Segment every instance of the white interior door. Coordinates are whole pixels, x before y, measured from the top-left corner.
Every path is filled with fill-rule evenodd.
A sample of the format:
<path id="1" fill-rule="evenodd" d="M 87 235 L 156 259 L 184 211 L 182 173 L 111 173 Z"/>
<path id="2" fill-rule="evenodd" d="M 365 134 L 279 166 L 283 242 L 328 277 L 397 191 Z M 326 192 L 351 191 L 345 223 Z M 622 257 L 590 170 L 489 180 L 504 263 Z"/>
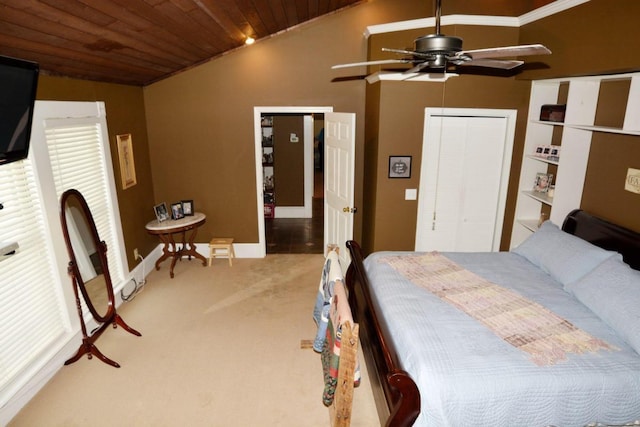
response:
<path id="1" fill-rule="evenodd" d="M 478 252 L 499 250 L 515 126 L 515 110 L 426 109 L 425 120 L 425 139 L 423 150 L 416 236 L 416 250 L 425 251 L 432 250 Z"/>
<path id="2" fill-rule="evenodd" d="M 353 238 L 353 216 L 355 212 L 354 199 L 355 139 L 355 113 L 331 113 L 325 113 L 325 174 L 324 241 L 325 253 L 328 244 L 337 244 L 340 249 L 340 258 L 344 270 L 348 265 L 350 261 L 345 242 Z"/>

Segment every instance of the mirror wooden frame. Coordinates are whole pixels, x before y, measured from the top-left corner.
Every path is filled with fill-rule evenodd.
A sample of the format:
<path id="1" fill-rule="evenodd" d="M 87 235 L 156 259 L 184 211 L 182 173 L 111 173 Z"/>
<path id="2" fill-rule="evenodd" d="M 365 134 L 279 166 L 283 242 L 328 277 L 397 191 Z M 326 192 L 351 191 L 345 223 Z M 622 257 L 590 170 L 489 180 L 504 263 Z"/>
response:
<path id="1" fill-rule="evenodd" d="M 60 216 L 63 233 L 69 257 L 68 272 L 72 280 L 77 310 L 80 320 L 83 338 L 82 343 L 75 355 L 66 361 L 65 366 L 78 360 L 86 353 L 90 360 L 93 355 L 109 365 L 119 368 L 119 364 L 101 353 L 94 343 L 110 324 L 115 328 L 119 325 L 128 332 L 141 337 L 141 333 L 128 326 L 116 312 L 115 298 L 106 255 L 107 251 L 107 246 L 105 242 L 100 240 L 91 212 L 85 199 L 81 193 L 74 189 L 68 189 L 62 195 L 60 201 Z M 107 307 L 105 315 L 100 313 L 92 300 L 80 271 L 70 236 L 67 219 L 68 212 L 67 208 L 72 200 L 80 209 L 86 220 L 92 240 L 98 254 L 101 268 L 107 290 Z M 88 334 L 81 302 L 80 295 L 81 295 L 91 315 L 100 326 Z"/>

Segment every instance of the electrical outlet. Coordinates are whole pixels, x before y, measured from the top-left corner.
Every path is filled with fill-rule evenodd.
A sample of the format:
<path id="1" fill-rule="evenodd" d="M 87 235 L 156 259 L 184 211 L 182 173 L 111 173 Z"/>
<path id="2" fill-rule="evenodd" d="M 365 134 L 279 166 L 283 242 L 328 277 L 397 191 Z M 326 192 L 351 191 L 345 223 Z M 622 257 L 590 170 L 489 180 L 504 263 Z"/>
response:
<path id="1" fill-rule="evenodd" d="M 137 248 L 135 248 L 133 252 L 134 254 L 134 260 L 137 260 L 139 257 L 139 253 Z"/>

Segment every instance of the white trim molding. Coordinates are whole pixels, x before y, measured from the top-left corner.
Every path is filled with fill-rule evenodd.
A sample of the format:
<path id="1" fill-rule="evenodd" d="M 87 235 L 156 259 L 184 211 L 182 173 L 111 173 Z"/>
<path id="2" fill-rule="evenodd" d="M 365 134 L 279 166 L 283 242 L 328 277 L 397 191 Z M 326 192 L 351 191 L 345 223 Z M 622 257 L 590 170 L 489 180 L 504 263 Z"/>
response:
<path id="1" fill-rule="evenodd" d="M 591 0 L 557 0 L 547 5 L 539 8 L 518 17 L 491 16 L 485 15 L 449 15 L 441 17 L 441 25 L 474 25 L 508 27 L 519 27 L 569 9 L 587 2 Z M 369 26 L 365 29 L 364 35 L 365 39 L 372 35 L 391 32 L 431 28 L 435 27 L 435 17 L 417 19 L 384 24 L 373 25 Z"/>

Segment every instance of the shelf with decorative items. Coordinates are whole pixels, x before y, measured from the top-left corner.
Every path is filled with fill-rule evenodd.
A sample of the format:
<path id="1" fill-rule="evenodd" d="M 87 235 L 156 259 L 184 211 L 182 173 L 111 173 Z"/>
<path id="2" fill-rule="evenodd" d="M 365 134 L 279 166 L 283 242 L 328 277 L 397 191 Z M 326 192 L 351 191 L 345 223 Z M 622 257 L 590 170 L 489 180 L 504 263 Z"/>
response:
<path id="1" fill-rule="evenodd" d="M 589 76 L 532 81 L 527 125 L 514 222 L 511 239 L 511 247 L 515 247 L 537 229 L 542 220 L 550 219 L 559 226 L 570 211 L 580 206 L 593 132 L 602 132 L 635 135 L 640 135 L 640 72 L 626 74 Z M 545 191 L 536 191 L 540 178 L 549 188 Z"/>

